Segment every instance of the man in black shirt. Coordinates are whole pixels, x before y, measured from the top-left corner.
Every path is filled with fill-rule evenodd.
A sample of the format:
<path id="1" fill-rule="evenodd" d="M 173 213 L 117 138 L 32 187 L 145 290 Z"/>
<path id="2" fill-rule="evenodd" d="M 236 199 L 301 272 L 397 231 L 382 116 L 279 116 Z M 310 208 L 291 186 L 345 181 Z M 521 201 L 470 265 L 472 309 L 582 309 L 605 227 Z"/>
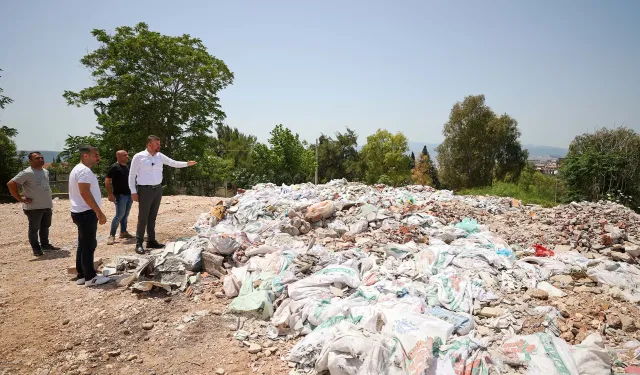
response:
<path id="1" fill-rule="evenodd" d="M 132 204 L 131 192 L 128 185 L 129 169 L 127 163 L 129 159 L 127 151 L 121 150 L 116 153 L 117 162 L 112 165 L 108 171 L 105 181 L 109 201 L 114 202 L 116 207 L 116 213 L 111 224 L 110 236 L 107 243 L 109 245 L 115 244 L 115 237 L 118 226 L 120 223 L 120 239 L 127 239 L 134 238 L 127 231 L 127 221 Z"/>

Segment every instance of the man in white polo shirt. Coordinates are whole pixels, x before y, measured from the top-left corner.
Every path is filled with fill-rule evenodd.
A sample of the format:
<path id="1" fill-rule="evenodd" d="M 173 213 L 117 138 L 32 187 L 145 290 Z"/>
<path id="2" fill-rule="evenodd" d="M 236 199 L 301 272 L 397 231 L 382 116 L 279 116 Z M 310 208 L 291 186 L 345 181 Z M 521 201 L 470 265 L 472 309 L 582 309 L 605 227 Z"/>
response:
<path id="1" fill-rule="evenodd" d="M 97 224 L 104 225 L 107 219 L 101 209 L 101 195 L 99 183 L 95 175 L 90 168 L 96 165 L 100 160 L 99 151 L 93 146 L 83 146 L 80 150 L 80 163 L 74 167 L 69 176 L 69 196 L 72 220 L 78 226 L 78 242 L 76 260 L 77 279 L 76 283 L 80 285 L 93 286 L 103 284 L 111 280 L 109 278 L 97 275 L 94 265 L 94 253 L 97 246 Z"/>
<path id="2" fill-rule="evenodd" d="M 173 160 L 160 152 L 161 145 L 159 137 L 151 134 L 147 139 L 147 149 L 138 153 L 132 158 L 128 181 L 133 200 L 139 203 L 139 209 L 136 236 L 137 243 L 135 251 L 139 254 L 144 254 L 143 242 L 145 233 L 147 231 L 147 248 L 161 248 L 165 246 L 157 242 L 155 230 L 155 223 L 162 197 L 162 179 L 163 165 L 168 165 L 175 168 L 181 168 L 196 165 L 195 161 L 182 162 Z"/>

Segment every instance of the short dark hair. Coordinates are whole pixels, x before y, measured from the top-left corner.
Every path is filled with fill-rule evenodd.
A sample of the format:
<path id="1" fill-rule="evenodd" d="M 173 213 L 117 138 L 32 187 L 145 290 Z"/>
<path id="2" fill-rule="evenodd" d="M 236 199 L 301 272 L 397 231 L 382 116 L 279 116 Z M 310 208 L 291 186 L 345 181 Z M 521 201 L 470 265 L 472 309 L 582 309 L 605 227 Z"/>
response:
<path id="1" fill-rule="evenodd" d="M 42 155 L 42 153 L 38 151 L 33 151 L 28 154 L 28 159 L 31 160 L 33 155 Z"/>
<path id="2" fill-rule="evenodd" d="M 149 135 L 147 138 L 147 144 L 148 144 L 154 141 L 160 141 L 160 138 L 158 136 L 154 135 Z"/>
<path id="3" fill-rule="evenodd" d="M 97 148 L 93 146 L 88 145 L 84 145 L 79 148 L 79 152 L 81 156 L 86 154 L 90 154 L 92 151 L 97 150 Z"/>

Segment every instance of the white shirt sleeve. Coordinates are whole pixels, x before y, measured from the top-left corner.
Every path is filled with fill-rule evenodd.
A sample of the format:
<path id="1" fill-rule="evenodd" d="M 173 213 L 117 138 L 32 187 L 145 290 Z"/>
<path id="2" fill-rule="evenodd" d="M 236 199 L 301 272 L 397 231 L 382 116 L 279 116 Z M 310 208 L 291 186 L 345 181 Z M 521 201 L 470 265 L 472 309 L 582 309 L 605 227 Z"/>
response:
<path id="1" fill-rule="evenodd" d="M 163 161 L 163 164 L 176 168 L 184 168 L 188 166 L 188 162 L 176 161 L 161 153 L 159 153 Z"/>
<path id="2" fill-rule="evenodd" d="M 91 184 L 93 180 L 91 171 L 89 168 L 84 168 L 77 172 L 76 179 L 78 183 L 87 183 Z"/>
<path id="3" fill-rule="evenodd" d="M 128 179 L 128 183 L 130 190 L 132 194 L 137 194 L 136 185 L 136 180 L 138 172 L 140 168 L 140 163 L 141 155 L 137 154 L 132 158 Z"/>

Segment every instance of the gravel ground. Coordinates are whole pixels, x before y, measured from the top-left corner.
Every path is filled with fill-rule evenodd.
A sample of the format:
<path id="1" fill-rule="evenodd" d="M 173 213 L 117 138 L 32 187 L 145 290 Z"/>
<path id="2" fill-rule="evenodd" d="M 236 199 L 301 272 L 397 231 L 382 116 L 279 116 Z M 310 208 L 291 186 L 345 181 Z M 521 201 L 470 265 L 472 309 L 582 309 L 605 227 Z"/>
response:
<path id="1" fill-rule="evenodd" d="M 0 374 L 96 374 L 101 373 L 138 374 L 211 374 L 222 368 L 225 374 L 282 374 L 288 372 L 287 365 L 280 357 L 285 354 L 285 349 L 277 350 L 272 358 L 264 359 L 248 353 L 232 336 L 231 326 L 235 326 L 236 317 L 220 315 L 229 301 L 216 298 L 213 292 L 220 291 L 220 283 L 212 277 L 204 280 L 205 289 L 196 302 L 182 293 L 169 297 L 165 293 L 139 294 L 118 287 L 113 283 L 94 288 L 76 286 L 66 269 L 75 265 L 75 240 L 78 232 L 69 215 L 69 201 L 56 199 L 50 236 L 51 242 L 62 249 L 37 258 L 32 255 L 27 239 L 27 220 L 19 204 L 0 204 L 0 349 Z M 186 196 L 169 196 L 163 198 L 157 222 L 158 241 L 166 241 L 195 234 L 191 228 L 199 213 L 210 210 L 211 198 Z M 106 245 L 110 222 L 115 210 L 112 203 L 103 198 L 102 206 L 108 219 L 108 224 L 99 227 L 96 258 L 103 258 L 106 263 L 117 255 L 134 254 L 134 244 L 119 242 L 111 246 Z M 129 221 L 129 232 L 134 233 L 137 220 L 137 204 L 133 205 Z M 184 324 L 197 311 L 210 311 L 203 318 Z"/>

